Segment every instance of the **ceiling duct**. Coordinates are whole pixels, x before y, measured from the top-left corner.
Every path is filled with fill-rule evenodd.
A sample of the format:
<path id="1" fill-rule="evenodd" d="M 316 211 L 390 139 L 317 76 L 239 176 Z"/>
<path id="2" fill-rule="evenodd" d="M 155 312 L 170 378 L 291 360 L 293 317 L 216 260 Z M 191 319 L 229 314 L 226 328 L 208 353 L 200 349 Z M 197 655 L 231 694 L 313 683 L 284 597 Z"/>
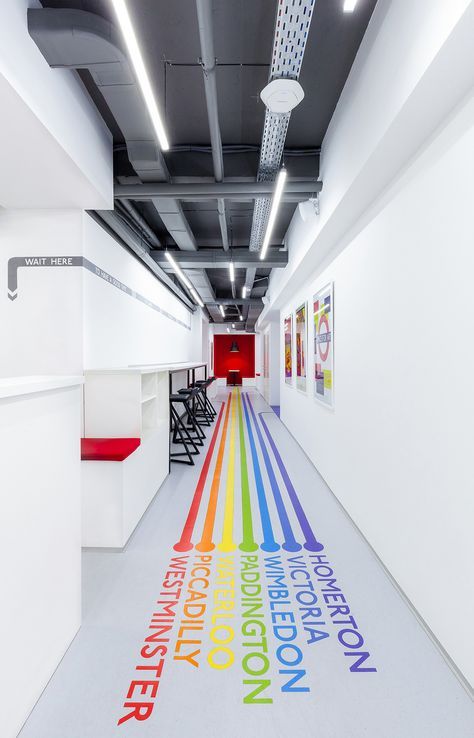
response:
<path id="1" fill-rule="evenodd" d="M 315 0 L 278 0 L 276 20 L 269 82 L 284 78 L 295 80 L 299 77 L 310 26 Z M 265 117 L 257 178 L 257 181 L 274 181 L 280 167 L 291 112 L 271 112 L 267 107 Z M 260 250 L 263 239 L 271 205 L 271 197 L 260 197 L 255 202 L 249 249 L 256 251 Z M 256 270 L 252 268 L 247 270 L 246 279 L 247 292 L 249 295 L 254 283 Z M 247 322 L 247 328 L 254 318 L 251 310 Z"/>
<path id="2" fill-rule="evenodd" d="M 214 173 L 216 182 L 222 182 L 224 178 L 224 171 L 222 145 L 219 122 L 216 80 L 216 61 L 214 53 L 212 22 L 212 0 L 196 0 L 201 52 L 201 61 L 203 74 L 207 111 L 209 125 Z M 223 247 L 226 251 L 229 247 L 224 199 L 218 198 L 218 214 Z"/>
<path id="3" fill-rule="evenodd" d="M 149 245 L 142 235 L 137 234 L 132 225 L 123 218 L 118 211 L 106 210 L 108 211 L 88 211 L 88 214 L 118 242 L 135 254 L 158 279 L 166 285 L 191 311 L 195 311 L 196 307 L 190 298 L 183 291 L 180 286 L 176 285 L 168 274 L 151 258 Z"/>
<path id="4" fill-rule="evenodd" d="M 115 27 L 105 18 L 86 11 L 67 8 L 29 8 L 28 13 L 28 28 L 30 35 L 51 67 L 88 70 L 120 127 L 124 136 L 130 161 L 141 180 L 168 181 L 169 177 L 165 162 L 155 139 L 151 123 L 137 82 L 122 46 L 121 36 Z"/>
<path id="5" fill-rule="evenodd" d="M 208 120 L 209 124 L 215 182 L 222 182 L 224 178 L 223 154 L 218 112 L 216 77 L 216 62 L 214 51 L 212 20 L 212 0 L 196 0 L 201 52 L 201 61 L 203 73 Z M 223 247 L 226 252 L 229 248 L 225 205 L 225 201 L 222 197 L 216 200 Z M 236 294 L 234 280 L 231 284 L 233 298 Z"/>
<path id="6" fill-rule="evenodd" d="M 121 38 L 117 30 L 108 20 L 87 11 L 65 8 L 29 8 L 28 13 L 28 31 L 50 66 L 74 69 L 87 69 L 104 98 L 125 139 L 129 160 L 142 182 L 170 182 L 170 176 L 161 151 L 156 141 L 154 131 L 137 82 L 122 46 Z M 177 199 L 155 197 L 151 199 L 162 221 L 179 248 L 187 250 L 196 250 L 197 246 L 191 230 L 184 216 L 181 204 Z M 214 297 L 209 281 L 204 280 L 207 286 L 205 295 L 201 295 L 203 302 Z"/>
<path id="7" fill-rule="evenodd" d="M 115 209 L 127 213 L 130 217 L 131 220 L 145 236 L 154 248 L 160 248 L 162 245 L 154 231 L 152 230 L 147 222 L 133 204 L 127 200 L 124 200 L 115 205 Z"/>

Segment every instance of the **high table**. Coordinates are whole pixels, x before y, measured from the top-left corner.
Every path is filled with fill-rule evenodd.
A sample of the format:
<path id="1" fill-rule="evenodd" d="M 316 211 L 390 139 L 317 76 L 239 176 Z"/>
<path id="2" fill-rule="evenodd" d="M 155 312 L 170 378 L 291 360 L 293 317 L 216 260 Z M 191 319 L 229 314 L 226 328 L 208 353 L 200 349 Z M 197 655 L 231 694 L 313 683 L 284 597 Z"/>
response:
<path id="1" fill-rule="evenodd" d="M 232 375 L 233 375 L 233 382 L 231 386 L 236 386 L 236 375 L 239 374 L 240 374 L 240 369 L 228 369 L 228 373 Z"/>
<path id="2" fill-rule="evenodd" d="M 207 379 L 208 373 L 208 367 L 207 363 L 191 362 L 178 362 L 180 363 L 167 364 L 130 365 L 130 369 L 139 369 L 145 371 L 151 370 L 158 371 L 168 371 L 170 380 L 169 386 L 170 394 L 174 393 L 172 383 L 173 375 L 186 371 L 187 375 L 187 385 L 188 387 L 194 384 L 196 380 L 196 370 L 201 368 L 204 369 L 204 379 Z"/>

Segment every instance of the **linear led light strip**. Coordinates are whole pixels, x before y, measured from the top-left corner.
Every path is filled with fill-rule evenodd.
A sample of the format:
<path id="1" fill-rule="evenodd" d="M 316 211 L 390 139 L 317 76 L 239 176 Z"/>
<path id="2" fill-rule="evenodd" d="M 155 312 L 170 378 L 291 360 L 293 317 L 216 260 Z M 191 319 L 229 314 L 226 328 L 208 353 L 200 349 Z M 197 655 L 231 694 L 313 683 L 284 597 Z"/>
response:
<path id="1" fill-rule="evenodd" d="M 234 283 L 235 277 L 234 265 L 232 261 L 229 264 L 229 269 L 230 281 Z"/>
<path id="2" fill-rule="evenodd" d="M 281 169 L 278 175 L 277 179 L 269 216 L 265 236 L 262 245 L 260 256 L 261 261 L 265 258 L 270 241 L 279 207 L 286 179 L 286 169 Z"/>
<path id="3" fill-rule="evenodd" d="M 169 149 L 169 144 L 164 126 L 152 88 L 130 17 L 125 0 L 111 0 L 132 64 L 134 69 L 156 134 L 161 148 L 164 152 Z"/>
<path id="4" fill-rule="evenodd" d="M 220 304 L 219 309 L 221 314 L 224 319 L 225 317 L 225 311 L 223 306 L 221 305 Z"/>
<path id="5" fill-rule="evenodd" d="M 167 259 L 173 268 L 176 274 L 180 280 L 185 286 L 190 291 L 191 295 L 195 301 L 200 307 L 205 307 L 203 302 L 189 280 L 183 272 L 169 251 L 165 251 L 165 255 Z"/>
<path id="6" fill-rule="evenodd" d="M 343 8 L 344 13 L 349 13 L 354 11 L 356 5 L 358 0 L 345 0 Z"/>
<path id="7" fill-rule="evenodd" d="M 204 307 L 204 304 L 202 300 L 194 288 L 190 288 L 190 293 L 197 304 L 202 308 Z"/>

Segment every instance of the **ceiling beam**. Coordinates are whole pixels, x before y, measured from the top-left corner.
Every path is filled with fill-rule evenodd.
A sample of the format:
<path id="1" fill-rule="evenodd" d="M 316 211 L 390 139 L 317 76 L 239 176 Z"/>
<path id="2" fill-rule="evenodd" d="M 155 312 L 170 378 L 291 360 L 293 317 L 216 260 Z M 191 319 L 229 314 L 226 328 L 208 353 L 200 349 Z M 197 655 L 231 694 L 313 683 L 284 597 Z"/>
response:
<path id="1" fill-rule="evenodd" d="M 232 199 L 253 199 L 265 196 L 271 196 L 275 187 L 275 182 L 241 182 L 175 183 L 157 182 L 159 183 L 133 184 L 116 184 L 114 190 L 115 199 L 150 200 L 157 198 L 168 198 L 192 201 L 214 199 L 221 197 Z M 313 180 L 303 180 L 301 181 L 290 181 L 286 183 L 282 199 L 292 198 L 296 196 L 298 200 L 308 199 L 322 190 L 322 182 Z"/>
<path id="2" fill-rule="evenodd" d="M 185 251 L 172 251 L 173 258 L 184 269 L 213 268 L 228 269 L 231 259 L 235 268 L 244 268 L 252 266 L 259 266 L 265 268 L 284 268 L 288 263 L 288 251 L 276 249 L 269 249 L 265 259 L 261 261 L 259 252 L 252 252 L 244 248 L 233 249 L 232 252 L 225 252 L 220 249 L 201 249 L 195 252 Z M 154 251 L 149 254 L 161 266 L 171 268 L 164 251 Z"/>
<path id="3" fill-rule="evenodd" d="M 157 198 L 147 195 L 143 195 L 137 190 L 134 195 L 126 198 L 120 196 L 114 195 L 115 199 L 120 201 L 124 199 L 140 202 L 173 200 L 180 201 L 184 203 L 207 202 L 217 198 L 210 194 L 202 194 L 182 195 L 178 194 L 172 197 L 171 195 Z M 304 192 L 300 193 L 282 193 L 281 202 L 298 204 L 314 197 L 314 193 L 310 192 Z M 261 196 L 256 193 L 243 194 L 237 193 L 227 193 L 223 198 L 233 202 L 246 203 L 252 203 Z"/>
<path id="4" fill-rule="evenodd" d="M 262 298 L 216 298 L 213 300 L 205 301 L 207 305 L 241 305 L 256 306 L 263 307 L 263 303 Z"/>

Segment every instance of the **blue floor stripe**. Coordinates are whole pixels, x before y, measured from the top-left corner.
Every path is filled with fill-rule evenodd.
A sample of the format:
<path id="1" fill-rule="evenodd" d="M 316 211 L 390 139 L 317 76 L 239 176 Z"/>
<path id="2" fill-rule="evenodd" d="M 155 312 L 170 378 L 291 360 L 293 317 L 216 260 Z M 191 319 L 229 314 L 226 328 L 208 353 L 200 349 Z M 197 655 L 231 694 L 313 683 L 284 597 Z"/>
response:
<path id="1" fill-rule="evenodd" d="M 247 429 L 251 452 L 258 500 L 264 540 L 260 547 L 263 551 L 274 552 L 280 549 L 280 545 L 275 541 L 264 488 L 256 446 L 244 395 L 242 393 L 242 400 Z"/>
<path id="2" fill-rule="evenodd" d="M 302 545 L 298 543 L 294 537 L 291 525 L 275 475 L 269 455 L 249 397 L 245 394 L 243 398 L 248 404 L 250 412 L 252 416 L 256 432 L 258 437 L 264 460 L 271 487 L 282 528 L 285 541 L 281 547 L 287 551 L 301 551 Z"/>

